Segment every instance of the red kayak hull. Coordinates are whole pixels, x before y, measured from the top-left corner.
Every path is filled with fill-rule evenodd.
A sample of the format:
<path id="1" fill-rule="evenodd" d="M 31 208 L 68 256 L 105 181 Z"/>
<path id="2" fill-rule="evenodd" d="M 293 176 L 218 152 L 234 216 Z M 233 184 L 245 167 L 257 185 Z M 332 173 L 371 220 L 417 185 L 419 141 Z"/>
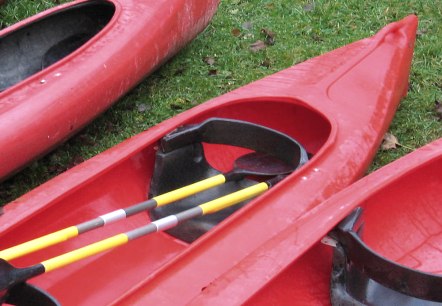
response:
<path id="1" fill-rule="evenodd" d="M 0 179 L 7 177 L 34 159 L 46 153 L 75 133 L 108 108 L 150 73 L 172 56 L 204 29 L 216 10 L 219 0 L 199 1 L 170 0 L 161 1 L 109 0 L 107 4 L 111 3 L 115 8 L 115 12 L 106 26 L 77 50 L 48 67 L 30 76 L 0 93 L 0 148 Z M 1 31 L 0 37 L 6 37 L 14 32 L 82 4 L 87 1 L 76 1 L 71 3 L 59 6 L 27 19 Z"/>
<path id="2" fill-rule="evenodd" d="M 289 229 L 296 220 L 363 175 L 374 155 L 401 99 L 407 92 L 409 71 L 412 57 L 417 20 L 413 15 L 397 23 L 390 24 L 373 37 L 362 40 L 292 67 L 207 102 L 162 123 L 83 163 L 30 192 L 5 207 L 0 226 L 1 249 L 140 201 L 146 198 L 153 169 L 155 150 L 161 137 L 181 125 L 196 123 L 215 116 L 249 121 L 281 131 L 297 139 L 313 156 L 309 162 L 265 194 L 255 199 L 208 233 L 190 245 L 179 241 L 163 233 L 147 236 L 122 247 L 36 278 L 30 282 L 46 290 L 66 305 L 97 304 L 184 304 L 194 300 L 209 304 L 212 298 L 220 303 L 239 304 L 247 301 L 292 264 L 293 258 L 288 245 L 287 252 L 273 251 L 266 246 Z M 81 236 L 70 241 L 12 262 L 20 266 L 31 264 L 104 237 L 142 225 L 149 221 L 148 214 L 140 214 L 129 219 Z M 226 171 L 237 153 L 234 149 L 223 148 L 222 155 L 216 144 L 207 149 L 208 161 L 217 168 Z M 86 279 L 92 285 L 79 287 Z"/>
<path id="3" fill-rule="evenodd" d="M 442 138 L 382 168 L 343 190 L 304 215 L 286 229 L 286 232 L 276 236 L 266 247 L 275 251 L 283 250 L 291 255 L 293 263 L 274 279 L 268 282 L 267 286 L 242 300 L 251 305 L 270 305 L 283 301 L 283 304 L 300 305 L 330 305 L 330 278 L 332 266 L 332 248 L 319 242 L 340 221 L 357 207 L 364 208 L 364 240 L 369 247 L 382 256 L 403 266 L 442 277 L 442 225 L 440 221 L 442 216 L 442 207 L 438 193 L 442 187 Z M 211 284 L 215 290 L 208 289 L 195 300 L 195 304 L 221 305 L 224 301 L 221 297 L 235 292 L 235 285 L 225 285 L 222 278 Z"/>

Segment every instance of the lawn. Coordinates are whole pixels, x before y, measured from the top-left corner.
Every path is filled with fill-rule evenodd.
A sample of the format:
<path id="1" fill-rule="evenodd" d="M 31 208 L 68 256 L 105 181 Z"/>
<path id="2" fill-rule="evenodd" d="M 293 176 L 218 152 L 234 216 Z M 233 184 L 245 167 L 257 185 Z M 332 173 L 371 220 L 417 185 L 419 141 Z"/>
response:
<path id="1" fill-rule="evenodd" d="M 71 167 L 144 130 L 174 115 L 216 96 L 295 64 L 373 34 L 387 23 L 398 20 L 410 14 L 417 14 L 420 20 L 408 96 L 402 101 L 390 129 L 390 133 L 396 136 L 399 145 L 395 148 L 379 151 L 369 171 L 376 169 L 425 144 L 442 136 L 442 106 L 438 114 L 436 106 L 442 99 L 442 1 L 404 1 L 400 0 L 364 1 L 355 0 L 339 1 L 249 0 L 222 0 L 217 13 L 208 28 L 174 58 L 146 79 L 142 83 L 96 120 L 70 140 L 43 158 L 34 162 L 15 176 L 0 184 L 0 204 L 4 204 Z M 0 9 L 0 25 L 4 27 L 63 1 L 35 0 L 9 0 Z M 271 35 L 271 44 L 253 51 L 251 45 L 257 41 L 266 39 L 266 33 Z"/>

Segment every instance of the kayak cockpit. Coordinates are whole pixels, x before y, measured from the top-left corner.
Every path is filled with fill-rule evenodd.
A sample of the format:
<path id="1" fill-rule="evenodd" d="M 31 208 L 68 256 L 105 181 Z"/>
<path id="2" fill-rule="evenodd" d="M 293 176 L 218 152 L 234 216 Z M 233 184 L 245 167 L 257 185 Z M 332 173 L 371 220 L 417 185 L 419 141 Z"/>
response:
<path id="1" fill-rule="evenodd" d="M 150 193 L 155 170 L 155 160 L 162 135 L 154 134 L 155 128 L 133 139 L 137 144 L 128 146 L 100 156 L 69 171 L 79 174 L 71 176 L 61 176 L 56 179 L 65 181 L 63 190 L 55 189 L 51 192 L 44 192 L 35 198 L 35 211 L 22 222 L 3 231 L 1 244 L 4 248 L 95 218 L 100 215 L 144 201 Z M 81 261 L 64 268 L 41 275 L 28 282 L 47 291 L 62 303 L 81 304 L 103 304 L 117 299 L 138 284 L 192 247 L 189 243 L 163 232 L 138 238 L 126 245 Z M 269 98 L 267 99 L 234 101 L 220 108 L 213 108 L 197 113 L 176 125 L 167 127 L 168 133 L 181 126 L 196 125 L 214 117 L 232 120 L 241 120 L 275 130 L 297 140 L 310 155 L 316 155 L 329 139 L 332 131 L 332 124 L 322 113 L 298 100 L 283 98 Z M 148 213 L 144 212 L 133 216 L 124 221 L 112 223 L 68 241 L 13 260 L 12 265 L 19 267 L 25 267 L 83 246 L 106 238 L 113 234 L 124 232 L 143 226 L 153 221 Z M 220 172 L 227 172 L 231 170 L 235 160 L 251 150 L 226 144 L 210 143 L 203 141 L 202 145 L 208 165 Z M 92 276 L 95 281 L 81 288 L 82 294 L 68 288 L 74 288 Z M 188 173 L 177 173 L 177 176 L 188 176 Z M 109 285 L 113 288 L 112 292 L 108 291 Z"/>
<path id="2" fill-rule="evenodd" d="M 442 299 L 442 262 L 441 258 L 442 232 L 442 206 L 437 192 L 442 189 L 442 157 L 427 164 L 422 164 L 419 168 L 404 175 L 392 184 L 386 186 L 363 202 L 334 232 L 340 244 L 335 250 L 332 279 L 332 300 L 337 305 L 348 302 L 357 304 L 357 301 L 368 301 L 374 305 L 383 305 L 387 300 L 390 305 L 402 304 L 407 305 L 441 305 Z"/>
<path id="3" fill-rule="evenodd" d="M 59 10 L 43 18 L 35 20 L 11 32 L 4 34 L 0 39 L 0 92 L 14 85 L 60 60 L 75 51 L 89 40 L 108 24 L 115 12 L 115 7 L 111 2 L 105 1 L 88 1 Z"/>
<path id="4" fill-rule="evenodd" d="M 308 160 L 308 156 L 303 146 L 294 139 L 282 133 L 264 126 L 245 121 L 221 118 L 211 118 L 199 124 L 183 126 L 162 138 L 160 148 L 156 155 L 155 168 L 149 193 L 151 198 L 188 185 L 220 175 L 224 178 L 224 183 L 180 200 L 163 207 L 158 207 L 150 211 L 153 219 L 157 220 L 180 212 L 225 196 L 254 185 L 258 182 L 271 178 L 279 177 L 283 178 L 304 165 Z M 208 231 L 246 203 L 242 201 L 235 205 L 211 214 L 194 218 L 169 230 L 168 233 L 177 238 L 188 242 L 192 242 Z M 244 153 L 233 161 L 233 169 L 228 172 L 221 172 L 212 167 L 207 161 L 203 146 L 204 142 L 231 146 L 251 150 Z M 219 148 L 218 152 L 226 151 Z M 248 179 L 252 177 L 257 179 Z"/>

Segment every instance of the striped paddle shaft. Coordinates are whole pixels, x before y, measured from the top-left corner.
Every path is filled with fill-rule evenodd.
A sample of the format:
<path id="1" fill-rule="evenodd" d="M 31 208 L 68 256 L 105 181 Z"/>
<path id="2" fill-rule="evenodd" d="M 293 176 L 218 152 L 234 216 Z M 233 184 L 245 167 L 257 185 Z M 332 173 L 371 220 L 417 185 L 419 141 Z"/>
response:
<path id="1" fill-rule="evenodd" d="M 47 260 L 26 269 L 32 269 L 32 276 L 34 276 L 57 269 L 70 264 L 105 251 L 109 250 L 127 243 L 130 241 L 149 234 L 169 229 L 185 221 L 195 217 L 211 214 L 256 196 L 269 189 L 270 185 L 266 182 L 262 182 L 241 190 L 211 201 L 205 203 L 174 215 L 159 219 L 146 225 L 124 233 L 122 233 L 61 255 Z"/>
<path id="2" fill-rule="evenodd" d="M 209 178 L 181 188 L 171 191 L 148 200 L 123 209 L 116 210 L 80 224 L 63 229 L 58 231 L 29 241 L 7 249 L 0 251 L 0 258 L 9 261 L 31 253 L 65 241 L 75 237 L 81 234 L 128 217 L 147 210 L 160 206 L 166 205 L 194 194 L 225 183 L 226 179 L 223 173 Z"/>

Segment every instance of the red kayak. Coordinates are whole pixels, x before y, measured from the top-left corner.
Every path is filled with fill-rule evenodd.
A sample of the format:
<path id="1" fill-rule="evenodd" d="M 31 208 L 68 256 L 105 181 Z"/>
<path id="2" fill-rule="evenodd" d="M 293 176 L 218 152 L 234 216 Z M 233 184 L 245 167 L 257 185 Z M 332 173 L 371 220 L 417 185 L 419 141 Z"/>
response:
<path id="1" fill-rule="evenodd" d="M 53 8 L 0 31 L 0 137 L 0 180 L 4 178 L 36 158 L 43 155 L 76 132 L 109 107 L 155 69 L 176 53 L 204 29 L 217 9 L 219 0 L 199 1 L 168 0 L 164 1 L 129 0 L 114 0 L 104 1 L 95 0 L 91 1 L 76 1 Z"/>
<path id="2" fill-rule="evenodd" d="M 69 170 L 4 207 L 0 225 L 1 270 L 14 271 L 21 266 L 32 276 L 13 279 L 1 288 L 23 297 L 26 290 L 35 291 L 28 283 L 41 289 L 64 305 L 147 304 L 185 304 L 195 299 L 196 304 L 241 304 L 262 293 L 292 265 L 299 245 L 292 241 L 302 238 L 291 234 L 298 219 L 317 207 L 328 198 L 361 177 L 371 161 L 394 114 L 400 100 L 407 92 L 417 21 L 416 16 L 410 16 L 401 21 L 388 25 L 377 34 L 307 61 L 218 97 L 176 116 Z M 219 223 L 219 219 L 205 219 L 213 206 L 220 207 L 219 201 L 201 206 L 206 195 L 195 195 L 192 207 L 179 206 L 168 217 L 165 202 L 175 200 L 163 193 L 191 182 L 223 177 L 220 185 L 209 190 L 209 197 L 216 198 L 237 189 L 260 188 L 254 195 L 263 193 Z M 58 269 L 67 262 L 66 256 L 53 260 L 47 259 L 111 236 L 110 240 L 86 248 L 70 257 L 80 257 L 89 250 L 96 255 Z M 10 247 L 59 230 L 59 234 L 39 240 L 27 250 L 20 246 L 11 251 Z M 247 163 L 250 150 L 270 154 L 273 159 L 260 159 L 255 156 L 252 165 Z M 156 207 L 153 212 L 135 214 L 132 205 L 139 202 L 146 208 Z M 168 229 L 178 224 L 182 230 L 145 235 L 152 232 Z M 237 168 L 253 168 L 245 174 L 238 170 L 221 175 L 232 168 L 232 163 Z M 260 167 L 268 171 L 263 183 L 252 183 L 264 174 L 258 171 Z M 190 217 L 203 214 L 196 222 L 178 223 Z M 301 288 L 307 292 L 320 288 L 309 284 Z M 273 161 L 277 157 L 289 166 L 289 170 Z M 96 250 L 111 246 L 112 250 L 103 253 Z M 70 240 L 52 245 L 53 240 Z M 280 303 L 289 302 L 282 294 Z M 317 241 L 304 236 L 312 245 Z M 113 248 L 114 242 L 125 246 Z M 247 198 L 236 197 L 234 203 Z M 94 225 L 101 228 L 89 232 Z M 146 201 L 148 193 L 154 198 Z"/>
<path id="3" fill-rule="evenodd" d="M 442 138 L 367 176 L 304 214 L 283 231 L 276 235 L 249 258 L 262 259 L 243 261 L 242 272 L 232 280 L 234 269 L 210 284 L 192 303 L 196 304 L 219 305 L 244 303 L 250 305 L 329 305 L 332 299 L 334 305 L 442 305 L 442 206 L 438 193 L 442 187 Z M 292 263 L 273 279 L 269 279 L 265 287 L 257 289 L 253 284 L 253 277 L 274 265 L 275 254 L 290 257 Z M 319 241 L 349 213 L 353 213 L 333 231 L 328 235 L 336 238 L 322 239 L 325 243 L 337 244 L 333 256 L 333 248 Z"/>

